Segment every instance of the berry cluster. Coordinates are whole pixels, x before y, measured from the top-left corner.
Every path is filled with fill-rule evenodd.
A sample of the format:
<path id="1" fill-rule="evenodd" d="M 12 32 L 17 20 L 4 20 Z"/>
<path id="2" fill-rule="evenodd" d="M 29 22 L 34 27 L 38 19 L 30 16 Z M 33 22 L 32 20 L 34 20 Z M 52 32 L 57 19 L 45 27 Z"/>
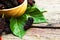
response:
<path id="1" fill-rule="evenodd" d="M 32 19 L 34 18 L 29 17 L 24 27 L 25 30 L 29 29 L 32 25 L 34 20 Z"/>
<path id="2" fill-rule="evenodd" d="M 0 0 L 0 9 L 6 9 L 15 7 L 23 3 L 24 0 Z"/>
<path id="3" fill-rule="evenodd" d="M 32 7 L 35 3 L 35 1 L 34 0 L 28 0 L 28 5 L 29 3 Z"/>
<path id="4" fill-rule="evenodd" d="M 9 25 L 10 23 L 9 24 L 9 19 L 5 18 L 0 18 L 0 34 L 1 36 L 4 31 L 6 34 L 12 33 L 11 32 Z"/>
<path id="5" fill-rule="evenodd" d="M 6 9 L 15 7 L 23 3 L 25 1 L 23 0 L 0 0 L 0 9 Z M 31 6 L 36 2 L 33 0 L 26 0 L 29 2 L 27 3 L 31 5 Z"/>

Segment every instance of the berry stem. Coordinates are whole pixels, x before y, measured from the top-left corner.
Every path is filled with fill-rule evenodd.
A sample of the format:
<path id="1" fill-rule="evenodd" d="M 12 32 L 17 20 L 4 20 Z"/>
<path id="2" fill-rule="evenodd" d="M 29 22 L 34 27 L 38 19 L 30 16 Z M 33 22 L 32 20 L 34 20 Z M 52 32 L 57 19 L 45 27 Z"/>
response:
<path id="1" fill-rule="evenodd" d="M 2 15 L 2 18 L 4 18 L 4 12 Z"/>

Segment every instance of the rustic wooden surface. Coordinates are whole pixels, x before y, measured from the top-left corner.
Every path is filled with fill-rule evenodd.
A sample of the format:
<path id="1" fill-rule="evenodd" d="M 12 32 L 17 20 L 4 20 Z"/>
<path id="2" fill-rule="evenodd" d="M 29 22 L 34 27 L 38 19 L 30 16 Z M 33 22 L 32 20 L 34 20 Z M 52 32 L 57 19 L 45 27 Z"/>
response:
<path id="1" fill-rule="evenodd" d="M 28 30 L 26 35 L 24 36 L 24 40 L 60 40 L 60 29 L 48 29 L 36 28 L 32 28 Z"/>

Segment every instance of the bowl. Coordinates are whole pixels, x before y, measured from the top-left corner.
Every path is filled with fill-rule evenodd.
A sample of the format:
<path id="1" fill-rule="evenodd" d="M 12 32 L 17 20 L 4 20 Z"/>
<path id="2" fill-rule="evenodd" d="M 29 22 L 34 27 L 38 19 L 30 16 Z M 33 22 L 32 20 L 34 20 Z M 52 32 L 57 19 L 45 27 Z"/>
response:
<path id="1" fill-rule="evenodd" d="M 0 14 L 4 14 L 3 13 L 8 17 L 9 16 L 13 16 L 18 17 L 22 15 L 23 15 L 27 8 L 27 0 L 23 0 L 25 1 L 20 5 L 16 7 L 8 9 L 2 9 L 0 10 Z"/>

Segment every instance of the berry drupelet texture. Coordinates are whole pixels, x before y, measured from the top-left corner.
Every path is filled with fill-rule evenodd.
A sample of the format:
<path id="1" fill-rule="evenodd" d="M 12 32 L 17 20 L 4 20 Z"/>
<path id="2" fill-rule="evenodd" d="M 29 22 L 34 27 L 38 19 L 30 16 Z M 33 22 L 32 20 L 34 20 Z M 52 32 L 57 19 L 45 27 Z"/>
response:
<path id="1" fill-rule="evenodd" d="M 24 27 L 25 30 L 29 29 L 32 25 L 34 20 L 32 19 L 34 18 L 29 17 Z"/>

